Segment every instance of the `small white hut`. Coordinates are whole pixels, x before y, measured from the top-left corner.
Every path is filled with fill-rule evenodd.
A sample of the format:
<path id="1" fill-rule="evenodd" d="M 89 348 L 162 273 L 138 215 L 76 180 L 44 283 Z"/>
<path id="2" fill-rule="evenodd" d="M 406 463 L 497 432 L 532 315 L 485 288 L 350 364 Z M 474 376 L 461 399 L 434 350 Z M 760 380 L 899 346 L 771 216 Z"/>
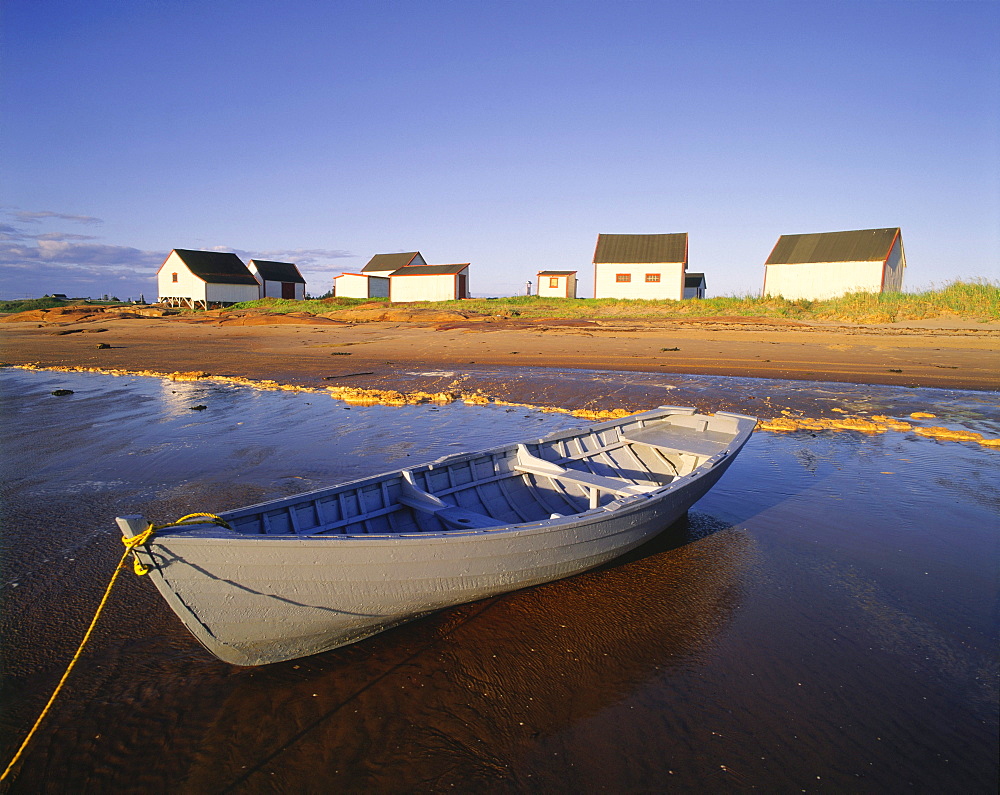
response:
<path id="1" fill-rule="evenodd" d="M 334 278 L 334 295 L 338 297 L 361 298 L 389 298 L 389 280 L 388 275 L 382 275 L 358 273 L 342 273 Z"/>
<path id="2" fill-rule="evenodd" d="M 408 266 L 395 271 L 389 276 L 390 288 L 389 298 L 393 302 L 440 301 L 470 298 L 468 281 L 469 263 L 460 264 Z"/>
<path id="3" fill-rule="evenodd" d="M 577 298 L 577 271 L 556 271 L 541 271 L 537 273 L 537 295 L 541 297 L 554 297 Z"/>

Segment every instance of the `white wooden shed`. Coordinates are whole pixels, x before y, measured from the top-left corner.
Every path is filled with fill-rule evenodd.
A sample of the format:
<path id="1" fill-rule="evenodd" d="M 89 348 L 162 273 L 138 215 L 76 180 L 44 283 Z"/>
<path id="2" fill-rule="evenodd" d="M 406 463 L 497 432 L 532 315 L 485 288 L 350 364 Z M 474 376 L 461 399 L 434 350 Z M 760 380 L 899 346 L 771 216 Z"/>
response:
<path id="1" fill-rule="evenodd" d="M 577 271 L 559 271 L 550 270 L 537 272 L 537 295 L 541 297 L 554 297 L 577 298 Z"/>
<path id="2" fill-rule="evenodd" d="M 419 251 L 413 252 L 400 252 L 374 255 L 359 273 L 345 272 L 334 278 L 334 295 L 338 297 L 363 298 L 388 298 L 390 293 L 389 276 L 402 268 L 427 266 L 426 262 Z"/>
<path id="3" fill-rule="evenodd" d="M 876 292 L 901 291 L 906 264 L 900 228 L 888 228 L 780 236 L 765 264 L 763 295 L 779 296 L 792 300 L 823 300 L 854 292 Z"/>
<path id="4" fill-rule="evenodd" d="M 157 272 L 158 302 L 176 306 L 186 305 L 192 307 L 201 306 L 207 309 L 211 305 L 230 305 L 239 302 L 257 300 L 260 296 L 260 286 L 256 278 L 238 256 L 232 253 L 178 249 L 173 249 Z"/>
<path id="5" fill-rule="evenodd" d="M 334 278 L 334 295 L 338 297 L 361 298 L 389 298 L 389 280 L 388 275 L 383 275 L 359 273 L 342 273 Z"/>
<path id="6" fill-rule="evenodd" d="M 469 263 L 458 264 L 409 266 L 398 269 L 390 275 L 390 300 L 394 302 L 439 301 L 469 298 L 468 272 Z"/>
<path id="7" fill-rule="evenodd" d="M 248 268 L 257 280 L 261 287 L 260 298 L 278 298 L 296 300 L 304 300 L 306 283 L 296 265 L 292 263 L 279 262 L 251 259 L 248 264 Z"/>
<path id="8" fill-rule="evenodd" d="M 599 234 L 593 260 L 595 272 L 595 298 L 656 299 L 682 300 L 684 292 L 684 279 L 688 258 L 688 233 L 671 233 L 667 234 Z"/>

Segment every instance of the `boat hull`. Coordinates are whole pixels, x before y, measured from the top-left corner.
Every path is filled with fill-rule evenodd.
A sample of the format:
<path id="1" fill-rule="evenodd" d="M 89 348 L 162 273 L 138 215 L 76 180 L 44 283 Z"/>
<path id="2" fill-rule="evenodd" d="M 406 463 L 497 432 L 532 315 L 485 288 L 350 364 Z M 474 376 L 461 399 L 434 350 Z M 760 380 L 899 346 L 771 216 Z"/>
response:
<path id="1" fill-rule="evenodd" d="M 215 656 L 237 666 L 255 666 L 311 655 L 352 643 L 440 609 L 571 576 L 605 564 L 647 542 L 679 519 L 715 483 L 732 461 L 731 456 L 707 474 L 657 497 L 611 513 L 600 508 L 569 523 L 559 520 L 509 530 L 450 534 L 444 544 L 440 536 L 378 537 L 293 537 L 207 538 L 165 535 L 139 554 L 158 589 L 194 636 Z"/>

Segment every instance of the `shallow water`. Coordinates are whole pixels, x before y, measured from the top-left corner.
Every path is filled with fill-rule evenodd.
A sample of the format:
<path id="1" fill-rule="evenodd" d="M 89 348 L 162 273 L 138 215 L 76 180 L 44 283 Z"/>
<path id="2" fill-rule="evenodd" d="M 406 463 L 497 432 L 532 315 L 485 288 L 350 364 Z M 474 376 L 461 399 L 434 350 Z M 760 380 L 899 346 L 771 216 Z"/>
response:
<path id="1" fill-rule="evenodd" d="M 491 386 L 502 386 L 502 393 L 531 394 L 535 404 L 597 409 L 665 405 L 694 406 L 707 411 L 732 410 L 765 418 L 773 416 L 785 407 L 813 415 L 827 415 L 834 408 L 849 412 L 882 413 L 905 417 L 932 404 L 954 421 L 995 420 L 1000 412 L 998 393 L 930 388 L 907 388 L 877 385 L 663 373 L 586 370 L 555 370 L 551 368 L 511 367 L 475 368 L 468 367 L 454 370 L 404 373 L 429 390 L 454 388 L 453 384 L 483 386 L 485 392 L 492 393 Z M 581 401 L 583 395 L 594 397 Z"/>
<path id="2" fill-rule="evenodd" d="M 715 489 L 654 543 L 600 571 L 449 610 L 331 653 L 257 669 L 232 668 L 203 652 L 146 580 L 124 575 L 80 664 L 18 768 L 12 791 L 328 792 L 745 790 L 994 792 L 997 778 L 997 567 L 1000 557 L 1000 450 L 903 434 L 757 433 Z M 223 385 L 0 369 L 2 433 L 2 747 L 5 764 L 48 698 L 90 619 L 121 549 L 113 516 L 138 511 L 159 522 L 196 510 L 216 511 L 582 423 L 570 416 L 491 406 L 346 407 L 322 394 L 265 392 Z M 648 404 L 717 401 L 747 411 L 766 396 L 771 405 L 822 405 L 901 416 L 918 409 L 938 413 L 935 423 L 1000 437 L 997 394 L 670 376 L 669 389 L 649 375 L 601 373 L 611 396 L 667 392 Z M 562 387 L 593 376 L 579 372 L 560 376 Z"/>

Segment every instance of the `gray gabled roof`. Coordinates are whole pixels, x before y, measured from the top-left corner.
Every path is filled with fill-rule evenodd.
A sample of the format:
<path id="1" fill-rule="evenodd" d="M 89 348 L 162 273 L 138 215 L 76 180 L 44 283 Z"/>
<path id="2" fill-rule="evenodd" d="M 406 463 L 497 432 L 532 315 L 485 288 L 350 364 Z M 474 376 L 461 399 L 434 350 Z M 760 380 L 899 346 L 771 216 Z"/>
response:
<path id="1" fill-rule="evenodd" d="M 406 252 L 404 253 L 378 254 L 373 256 L 366 266 L 362 269 L 362 273 L 393 271 L 409 266 L 412 261 L 419 256 L 422 262 L 423 259 L 419 252 Z"/>
<path id="2" fill-rule="evenodd" d="M 470 263 L 463 263 L 461 264 L 431 265 L 415 266 L 406 267 L 392 273 L 391 277 L 429 275 L 438 275 L 457 274 L 469 267 Z"/>
<path id="3" fill-rule="evenodd" d="M 687 272 L 685 275 L 685 287 L 697 287 L 706 282 L 704 273 Z"/>
<path id="4" fill-rule="evenodd" d="M 258 284 L 257 280 L 238 256 L 233 253 L 178 249 L 172 251 L 177 254 L 193 274 L 208 283 L 219 284 Z"/>
<path id="5" fill-rule="evenodd" d="M 890 228 L 790 235 L 781 235 L 765 264 L 792 264 L 826 262 L 884 261 L 888 256 L 895 240 L 900 234 L 900 227 Z"/>
<path id="6" fill-rule="evenodd" d="M 294 283 L 299 283 L 306 284 L 305 279 L 302 277 L 295 264 L 291 263 L 258 260 L 253 258 L 251 261 L 264 281 L 268 281 Z"/>
<path id="7" fill-rule="evenodd" d="M 566 276 L 573 275 L 577 273 L 577 271 L 559 271 L 551 270 L 549 271 L 539 271 L 537 275 L 540 276 Z"/>
<path id="8" fill-rule="evenodd" d="M 672 233 L 670 234 L 599 234 L 593 260 L 594 264 L 645 264 L 686 262 L 688 233 Z"/>

